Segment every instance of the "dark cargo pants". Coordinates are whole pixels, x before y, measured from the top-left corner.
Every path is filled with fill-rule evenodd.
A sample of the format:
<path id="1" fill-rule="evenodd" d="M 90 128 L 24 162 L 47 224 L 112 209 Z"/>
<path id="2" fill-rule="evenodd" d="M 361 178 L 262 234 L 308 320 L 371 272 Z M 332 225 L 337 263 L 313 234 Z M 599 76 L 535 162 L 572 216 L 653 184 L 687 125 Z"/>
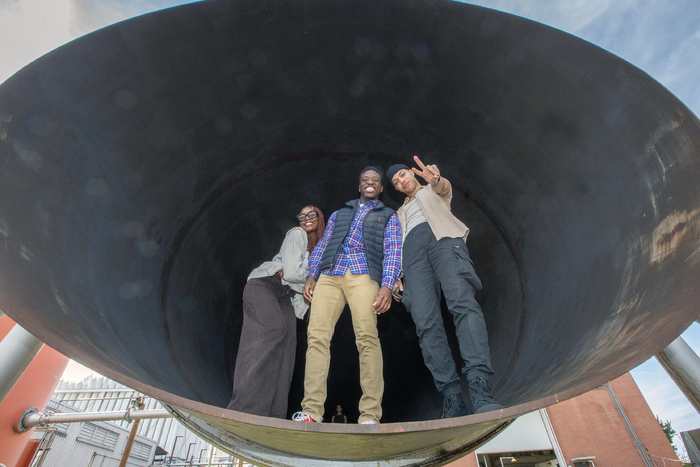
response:
<path id="1" fill-rule="evenodd" d="M 492 375 L 486 326 L 481 309 L 474 297 L 475 289 L 480 290 L 482 286 L 471 262 L 465 242 L 460 238 L 444 238 L 438 242 L 427 222 L 419 225 L 410 231 L 403 245 L 404 296 L 403 301 L 414 321 L 425 364 L 431 372 L 438 391 L 449 388 L 448 393 L 459 392 L 459 378 L 448 342 L 442 318 L 440 305 L 441 289 L 445 296 L 448 309 L 453 317 L 461 356 L 464 362 L 463 373 L 467 374 L 471 370 L 479 370 Z"/>

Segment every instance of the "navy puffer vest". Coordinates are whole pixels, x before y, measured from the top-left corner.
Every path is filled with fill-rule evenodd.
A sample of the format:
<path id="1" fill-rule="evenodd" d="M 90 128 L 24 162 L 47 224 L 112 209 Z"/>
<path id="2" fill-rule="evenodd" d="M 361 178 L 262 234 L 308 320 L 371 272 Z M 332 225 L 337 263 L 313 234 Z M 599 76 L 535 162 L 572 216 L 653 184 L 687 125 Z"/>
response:
<path id="1" fill-rule="evenodd" d="M 363 238 L 366 256 L 370 272 L 370 278 L 375 281 L 381 286 L 382 278 L 383 247 L 384 229 L 389 219 L 395 212 L 391 209 L 384 206 L 382 202 L 378 201 L 376 206 L 367 213 L 363 221 Z M 346 206 L 337 211 L 333 233 L 327 245 L 322 258 L 320 270 L 324 271 L 330 269 L 334 266 L 336 257 L 342 246 L 343 242 L 348 234 L 358 206 L 359 200 L 346 202 Z"/>

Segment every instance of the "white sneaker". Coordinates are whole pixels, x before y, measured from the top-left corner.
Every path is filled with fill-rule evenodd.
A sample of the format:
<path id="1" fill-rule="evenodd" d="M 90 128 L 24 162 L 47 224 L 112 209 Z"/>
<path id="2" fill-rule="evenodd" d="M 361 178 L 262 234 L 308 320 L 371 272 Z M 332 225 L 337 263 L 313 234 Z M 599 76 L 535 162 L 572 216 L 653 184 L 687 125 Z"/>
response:
<path id="1" fill-rule="evenodd" d="M 292 419 L 293 421 L 302 422 L 316 422 L 312 417 L 307 414 L 303 412 L 297 412 L 293 415 Z"/>
<path id="2" fill-rule="evenodd" d="M 378 424 L 380 423 L 374 420 L 367 420 L 360 423 L 363 424 Z"/>

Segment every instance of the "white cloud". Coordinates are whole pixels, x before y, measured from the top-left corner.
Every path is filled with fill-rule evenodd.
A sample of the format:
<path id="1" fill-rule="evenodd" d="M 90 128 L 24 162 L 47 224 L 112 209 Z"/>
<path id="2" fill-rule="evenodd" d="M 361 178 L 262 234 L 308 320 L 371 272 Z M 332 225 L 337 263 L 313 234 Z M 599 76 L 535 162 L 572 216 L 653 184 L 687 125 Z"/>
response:
<path id="1" fill-rule="evenodd" d="M 529 1 L 515 2 L 511 0 L 475 0 L 465 2 L 499 10 L 537 21 L 578 36 L 623 58 L 648 73 L 671 91 L 695 113 L 700 115 L 700 95 L 697 91 L 697 83 L 700 76 L 700 34 L 700 11 L 696 0 L 678 0 L 670 3 L 663 0 L 651 0 L 641 3 L 634 0 L 550 0 L 542 2 Z"/>
<path id="2" fill-rule="evenodd" d="M 465 2 L 506 12 L 542 23 L 573 34 L 578 35 L 580 31 L 599 20 L 613 6 L 628 3 L 632 0 L 578 0 L 535 2 L 531 1 L 517 2 L 510 0 L 476 0 Z"/>
<path id="3" fill-rule="evenodd" d="M 4 10 L 5 9 L 11 11 L 17 11 L 17 10 L 19 6 L 19 0 L 0 0 L 0 10 Z"/>
<path id="4" fill-rule="evenodd" d="M 81 381 L 87 377 L 92 375 L 94 377 L 99 377 L 99 374 L 88 368 L 72 360 L 70 360 L 66 368 L 66 369 L 62 375 L 61 379 L 68 381 L 74 381 L 76 382 Z"/>
<path id="5" fill-rule="evenodd" d="M 29 63 L 59 46 L 75 38 L 69 31 L 69 26 L 71 19 L 71 7 L 70 0 L 18 0 L 11 3 L 8 8 L 0 8 L 0 42 L 3 46 L 0 52 L 0 82 L 4 81 L 17 71 Z"/>
<path id="6" fill-rule="evenodd" d="M 186 3 L 182 1 L 168 0 L 128 0 L 124 1 L 110 0 L 0 0 L 0 44 L 4 44 L 0 51 L 0 84 L 20 69 L 46 53 L 74 39 L 98 29 L 128 18 L 150 12 L 165 7 Z"/>
<path id="7" fill-rule="evenodd" d="M 88 33 L 117 22 L 149 12 L 155 11 L 159 8 L 152 2 L 140 0 L 124 1 L 121 2 L 108 0 L 97 1 L 93 0 L 70 0 L 73 7 L 73 15 L 71 25 L 71 29 L 78 37 Z"/>

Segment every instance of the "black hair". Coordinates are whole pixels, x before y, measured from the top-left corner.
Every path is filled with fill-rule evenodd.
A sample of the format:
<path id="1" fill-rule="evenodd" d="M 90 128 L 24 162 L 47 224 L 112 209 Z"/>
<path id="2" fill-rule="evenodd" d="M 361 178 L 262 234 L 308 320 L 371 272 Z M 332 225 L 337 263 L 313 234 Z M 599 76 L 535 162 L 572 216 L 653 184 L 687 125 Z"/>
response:
<path id="1" fill-rule="evenodd" d="M 370 170 L 374 171 L 378 173 L 380 177 L 380 183 L 382 183 L 384 178 L 384 175 L 382 171 L 378 168 L 374 166 L 367 166 L 360 172 L 359 176 L 358 181 L 361 181 L 362 176 L 366 171 Z"/>

